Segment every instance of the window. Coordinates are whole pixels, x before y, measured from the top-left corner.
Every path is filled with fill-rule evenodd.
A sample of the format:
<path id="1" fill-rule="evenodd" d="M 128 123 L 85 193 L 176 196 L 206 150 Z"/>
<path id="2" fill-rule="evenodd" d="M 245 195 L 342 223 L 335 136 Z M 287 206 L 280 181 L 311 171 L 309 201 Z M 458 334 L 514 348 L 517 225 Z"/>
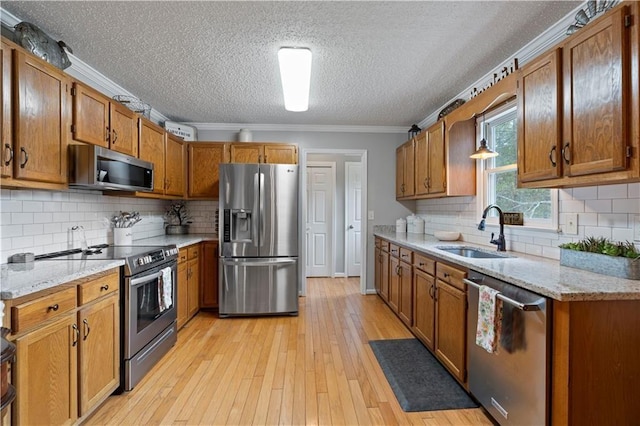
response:
<path id="1" fill-rule="evenodd" d="M 489 148 L 500 155 L 479 162 L 481 188 L 479 192 L 479 210 L 481 214 L 485 207 L 491 204 L 496 204 L 505 212 L 523 212 L 525 226 L 557 229 L 557 190 L 543 189 L 517 189 L 517 117 L 515 104 L 511 103 L 478 118 L 478 140 L 485 136 Z M 488 213 L 488 218 L 495 218 L 487 222 L 497 222 L 497 212 L 493 209 Z"/>

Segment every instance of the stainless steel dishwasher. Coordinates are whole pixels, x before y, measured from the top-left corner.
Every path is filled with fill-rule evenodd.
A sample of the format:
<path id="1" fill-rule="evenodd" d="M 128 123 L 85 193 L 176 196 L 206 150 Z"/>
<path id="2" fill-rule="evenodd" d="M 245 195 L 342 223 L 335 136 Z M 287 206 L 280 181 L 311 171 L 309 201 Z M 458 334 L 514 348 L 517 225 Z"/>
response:
<path id="1" fill-rule="evenodd" d="M 549 425 L 549 397 L 550 323 L 548 315 L 548 300 L 543 296 L 470 270 L 468 278 L 464 280 L 468 287 L 468 379 L 469 390 L 500 425 Z M 502 323 L 496 351 L 491 354 L 475 343 L 478 315 L 478 303 L 479 289 L 481 285 L 488 286 L 501 292 L 496 296 L 502 301 Z"/>

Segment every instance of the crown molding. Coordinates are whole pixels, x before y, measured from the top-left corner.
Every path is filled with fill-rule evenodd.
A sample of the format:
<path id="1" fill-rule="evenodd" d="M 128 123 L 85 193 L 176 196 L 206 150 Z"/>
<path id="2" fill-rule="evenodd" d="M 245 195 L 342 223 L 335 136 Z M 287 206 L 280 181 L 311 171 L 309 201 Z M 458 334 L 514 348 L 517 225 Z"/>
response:
<path id="1" fill-rule="evenodd" d="M 566 32 L 569 25 L 575 23 L 575 16 L 578 11 L 586 6 L 587 2 L 585 1 L 557 22 L 516 52 L 503 62 L 503 64 L 509 62 L 512 58 L 517 58 L 519 67 L 525 64 L 567 37 Z M 502 68 L 502 64 L 500 64 L 467 88 L 462 91 L 456 96 L 452 98 L 435 111 L 430 114 L 418 124 L 422 128 L 427 128 L 438 120 L 439 113 L 444 107 L 457 99 L 469 100 L 468 94 L 472 91 L 474 87 L 479 87 L 494 75 L 495 70 Z"/>
<path id="2" fill-rule="evenodd" d="M 407 133 L 408 129 L 404 126 L 367 126 L 345 125 L 316 125 L 294 124 L 258 124 L 236 123 L 209 123 L 185 122 L 184 124 L 195 127 L 199 130 L 216 131 L 224 130 L 225 131 L 237 131 L 244 128 L 254 131 L 261 131 L 304 132 L 324 132 L 347 133 L 386 133 L 390 134 Z"/>

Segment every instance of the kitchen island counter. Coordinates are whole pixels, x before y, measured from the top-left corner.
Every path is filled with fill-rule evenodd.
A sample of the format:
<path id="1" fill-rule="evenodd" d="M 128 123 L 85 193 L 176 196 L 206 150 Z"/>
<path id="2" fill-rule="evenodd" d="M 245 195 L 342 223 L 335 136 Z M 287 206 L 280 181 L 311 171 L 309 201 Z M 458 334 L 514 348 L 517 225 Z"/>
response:
<path id="1" fill-rule="evenodd" d="M 633 300 L 640 300 L 640 281 L 620 278 L 593 273 L 560 265 L 559 261 L 515 252 L 503 252 L 509 258 L 467 258 L 439 250 L 438 247 L 470 246 L 488 250 L 492 249 L 461 241 L 440 241 L 430 235 L 420 234 L 385 232 L 375 231 L 374 235 L 396 244 L 433 256 L 441 260 L 462 266 L 510 283 L 559 301 Z"/>

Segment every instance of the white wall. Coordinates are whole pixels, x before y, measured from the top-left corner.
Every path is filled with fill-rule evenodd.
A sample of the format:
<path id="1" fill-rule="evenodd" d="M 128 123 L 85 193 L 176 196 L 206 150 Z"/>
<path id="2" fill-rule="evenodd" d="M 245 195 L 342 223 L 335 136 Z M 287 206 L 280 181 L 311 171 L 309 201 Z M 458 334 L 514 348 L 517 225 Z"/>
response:
<path id="1" fill-rule="evenodd" d="M 505 226 L 505 235 L 508 250 L 555 259 L 559 259 L 558 245 L 566 242 L 579 240 L 589 236 L 609 238 L 618 241 L 631 241 L 635 216 L 640 214 L 640 183 L 624 184 L 564 189 L 559 189 L 559 226 L 564 225 L 567 213 L 578 213 L 578 235 L 564 235 L 553 230 L 541 230 L 525 229 L 514 226 Z M 432 234 L 436 230 L 444 230 L 461 231 L 463 241 L 494 247 L 489 244 L 491 232 L 498 232 L 498 226 L 487 225 L 486 231 L 477 231 L 477 225 L 481 217 L 477 210 L 476 197 L 455 197 L 447 199 L 423 200 L 417 201 L 417 212 L 425 221 L 425 234 Z"/>

